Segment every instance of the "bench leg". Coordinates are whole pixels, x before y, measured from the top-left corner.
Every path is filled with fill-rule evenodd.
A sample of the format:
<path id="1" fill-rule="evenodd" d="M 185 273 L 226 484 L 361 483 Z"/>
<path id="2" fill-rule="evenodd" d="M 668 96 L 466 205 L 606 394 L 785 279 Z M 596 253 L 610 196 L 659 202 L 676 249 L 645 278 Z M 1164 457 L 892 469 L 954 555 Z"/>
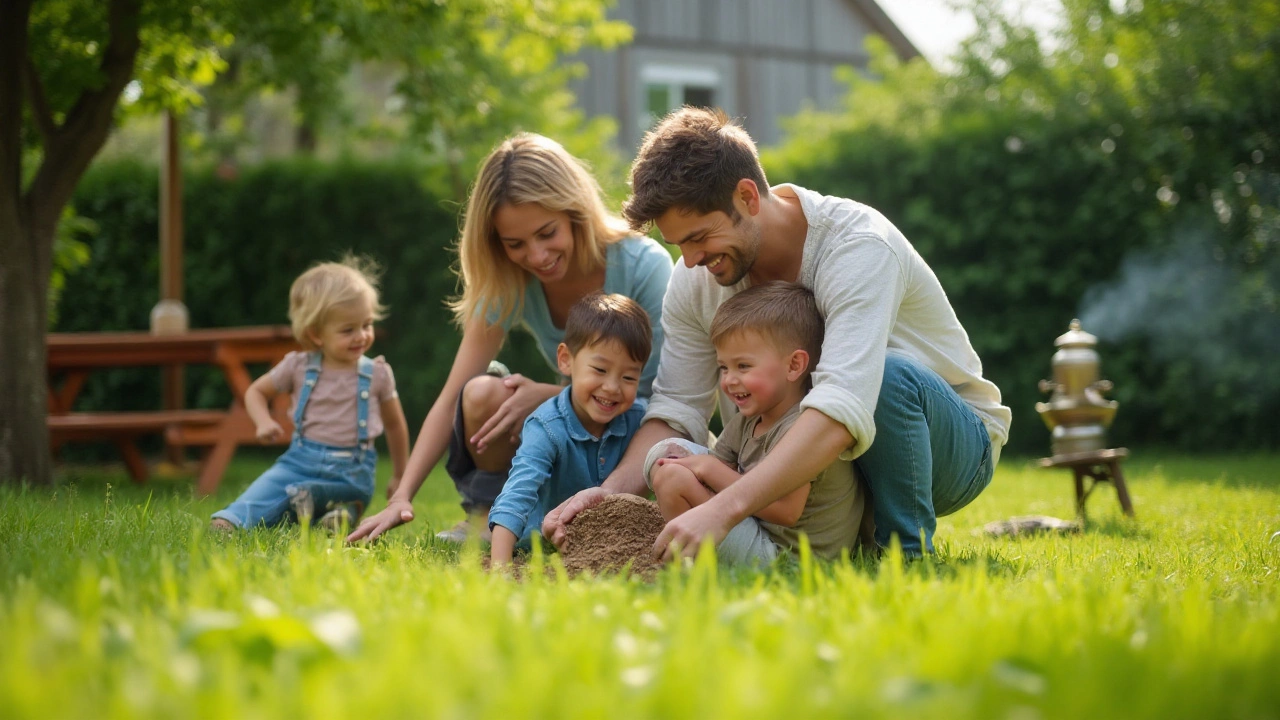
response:
<path id="1" fill-rule="evenodd" d="M 1076 504 L 1077 516 L 1083 525 L 1086 519 L 1086 502 L 1087 496 L 1084 479 L 1084 473 L 1082 469 L 1078 467 L 1072 467 L 1076 498 Z"/>
<path id="2" fill-rule="evenodd" d="M 214 493 L 219 485 L 226 468 L 233 456 L 237 445 L 233 440 L 222 440 L 212 446 L 203 462 L 197 485 L 197 493 L 201 496 L 206 496 Z"/>
<path id="3" fill-rule="evenodd" d="M 1135 517 L 1134 510 L 1120 466 L 1119 462 L 1113 461 L 1109 463 L 1113 482 L 1116 488 L 1118 498 L 1124 514 L 1130 517 Z"/>
<path id="4" fill-rule="evenodd" d="M 142 484 L 146 482 L 148 477 L 148 469 L 144 459 L 131 438 L 118 438 L 115 443 L 123 459 L 127 469 L 133 481 L 137 484 Z"/>

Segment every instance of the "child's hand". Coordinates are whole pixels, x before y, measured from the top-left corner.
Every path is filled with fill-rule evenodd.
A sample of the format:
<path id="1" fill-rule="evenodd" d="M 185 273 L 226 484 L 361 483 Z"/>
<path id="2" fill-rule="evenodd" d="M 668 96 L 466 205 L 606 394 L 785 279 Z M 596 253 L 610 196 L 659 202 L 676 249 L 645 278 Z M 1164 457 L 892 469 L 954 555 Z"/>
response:
<path id="1" fill-rule="evenodd" d="M 269 419 L 264 423 L 257 424 L 256 433 L 257 439 L 264 444 L 274 442 L 280 440 L 284 435 L 283 428 L 273 419 Z"/>

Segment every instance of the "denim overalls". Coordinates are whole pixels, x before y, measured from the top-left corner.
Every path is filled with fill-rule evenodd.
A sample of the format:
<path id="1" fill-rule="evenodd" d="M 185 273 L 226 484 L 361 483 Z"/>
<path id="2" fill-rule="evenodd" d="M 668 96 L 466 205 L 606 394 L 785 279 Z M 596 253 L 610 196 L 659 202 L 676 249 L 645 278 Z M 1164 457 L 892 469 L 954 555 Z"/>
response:
<path id="1" fill-rule="evenodd" d="M 309 440 L 301 435 L 304 410 L 321 371 L 321 353 L 312 351 L 309 355 L 303 386 L 300 388 L 293 419 L 295 430 L 289 447 L 276 463 L 258 478 L 228 507 L 214 514 L 213 518 L 222 518 L 241 528 L 277 524 L 286 518 L 293 497 L 303 490 L 309 492 L 315 508 L 313 521 L 326 511 L 340 504 L 347 504 L 357 518 L 373 497 L 377 454 L 373 440 L 368 437 L 369 396 L 374 365 L 373 361 L 363 356 L 358 360 L 357 417 L 357 444 L 351 447 L 338 447 Z"/>

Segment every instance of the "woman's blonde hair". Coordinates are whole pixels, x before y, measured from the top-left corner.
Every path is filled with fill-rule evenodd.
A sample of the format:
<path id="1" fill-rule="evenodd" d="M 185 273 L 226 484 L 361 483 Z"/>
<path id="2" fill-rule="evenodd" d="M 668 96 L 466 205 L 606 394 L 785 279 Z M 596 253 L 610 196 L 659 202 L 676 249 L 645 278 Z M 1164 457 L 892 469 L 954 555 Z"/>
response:
<path id="1" fill-rule="evenodd" d="M 348 253 L 338 262 L 323 262 L 315 265 L 301 275 L 293 282 L 290 292 L 289 316 L 294 337 L 305 350 L 312 351 L 318 348 L 308 335 L 309 330 L 319 330 L 334 307 L 366 299 L 373 311 L 375 320 L 384 319 L 387 308 L 379 303 L 378 282 L 379 266 L 371 259 Z"/>
<path id="2" fill-rule="evenodd" d="M 523 133 L 505 140 L 486 157 L 471 191 L 457 248 L 459 259 L 457 269 L 463 293 L 448 303 L 459 326 L 478 314 L 495 312 L 497 325 L 522 312 L 527 273 L 507 258 L 492 221 L 500 206 L 535 203 L 550 212 L 566 212 L 572 224 L 574 262 L 579 271 L 587 273 L 605 265 L 605 247 L 628 234 L 625 224 L 605 210 L 599 185 L 585 166 L 555 141 L 539 134 Z"/>

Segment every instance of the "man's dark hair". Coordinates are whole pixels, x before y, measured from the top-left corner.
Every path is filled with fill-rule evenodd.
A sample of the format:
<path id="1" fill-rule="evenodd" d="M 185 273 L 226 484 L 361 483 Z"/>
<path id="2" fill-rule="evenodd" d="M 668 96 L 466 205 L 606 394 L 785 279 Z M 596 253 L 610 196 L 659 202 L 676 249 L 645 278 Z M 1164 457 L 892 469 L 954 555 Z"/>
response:
<path id="1" fill-rule="evenodd" d="M 646 134 L 631 171 L 631 196 L 622 206 L 623 217 L 634 230 L 642 232 L 672 207 L 702 215 L 721 210 L 736 224 L 739 216 L 732 203 L 736 185 L 744 178 L 754 181 L 762 195 L 768 192 L 768 186 L 754 143 L 746 131 L 718 109 L 684 107 L 669 114 Z"/>
<path id="2" fill-rule="evenodd" d="M 605 294 L 597 292 L 580 299 L 571 307 L 566 321 L 564 341 L 571 354 L 575 355 L 585 347 L 609 340 L 615 340 L 621 344 L 632 359 L 643 364 L 647 362 L 652 346 L 652 332 L 649 318 L 645 309 L 632 299 L 620 294 Z"/>

